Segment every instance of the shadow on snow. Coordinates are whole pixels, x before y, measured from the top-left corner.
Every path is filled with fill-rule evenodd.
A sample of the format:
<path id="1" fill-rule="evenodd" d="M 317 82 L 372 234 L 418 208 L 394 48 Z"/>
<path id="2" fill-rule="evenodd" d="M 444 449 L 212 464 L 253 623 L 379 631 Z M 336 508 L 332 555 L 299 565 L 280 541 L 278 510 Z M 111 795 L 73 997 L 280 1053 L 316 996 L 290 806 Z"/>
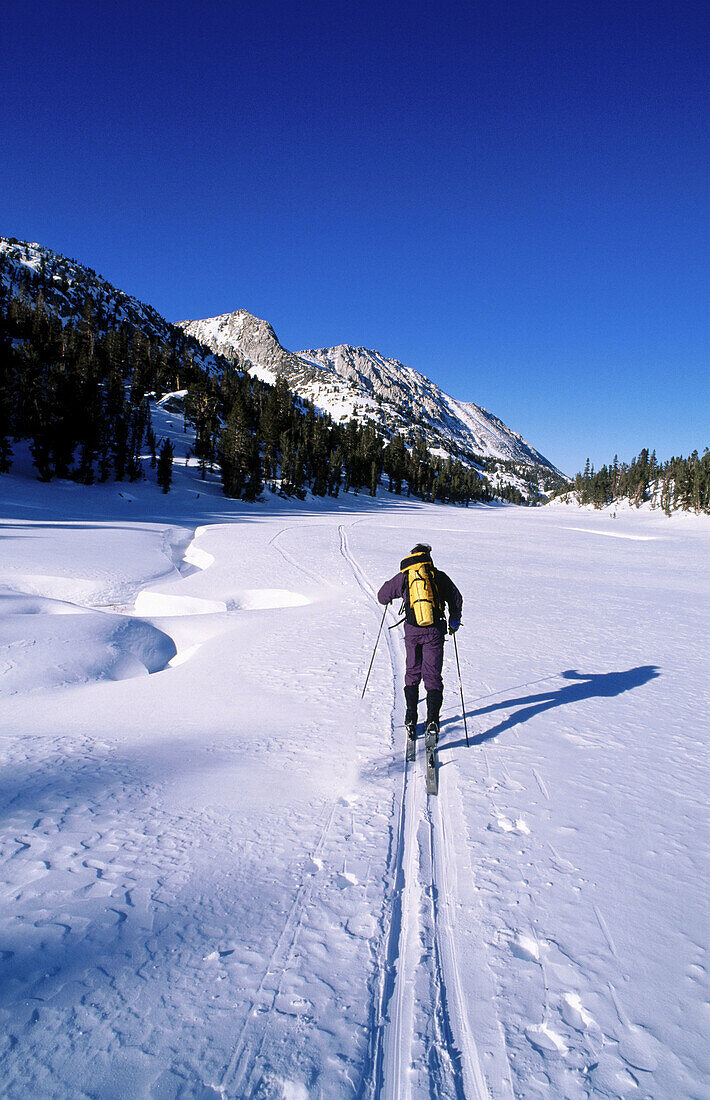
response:
<path id="1" fill-rule="evenodd" d="M 490 729 L 469 736 L 470 745 L 482 744 L 544 712 L 563 706 L 593 698 L 612 698 L 639 687 L 660 676 L 659 667 L 654 665 L 643 665 L 623 671 L 594 674 L 584 674 L 574 670 L 567 670 L 561 673 L 561 677 L 570 682 L 561 687 L 531 695 L 505 699 L 477 709 L 466 711 L 467 718 L 478 717 L 499 711 L 519 708 Z M 448 748 L 466 747 L 465 738 L 441 746 Z M 442 726 L 462 722 L 460 713 L 442 722 Z"/>

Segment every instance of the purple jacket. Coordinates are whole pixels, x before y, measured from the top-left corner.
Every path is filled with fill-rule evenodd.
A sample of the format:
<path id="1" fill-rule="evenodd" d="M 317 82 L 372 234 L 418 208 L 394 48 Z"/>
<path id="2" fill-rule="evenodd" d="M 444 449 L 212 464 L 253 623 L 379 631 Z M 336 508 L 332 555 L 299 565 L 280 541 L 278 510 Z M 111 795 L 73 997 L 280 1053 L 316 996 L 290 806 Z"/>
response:
<path id="1" fill-rule="evenodd" d="M 378 593 L 378 601 L 383 605 L 400 599 L 404 601 L 407 622 L 411 625 L 417 625 L 409 603 L 409 596 L 406 576 L 403 572 L 399 572 L 382 586 Z M 442 571 L 434 567 L 434 577 L 440 598 L 448 607 L 449 617 L 457 622 L 461 621 L 463 603 L 463 597 L 451 579 Z"/>

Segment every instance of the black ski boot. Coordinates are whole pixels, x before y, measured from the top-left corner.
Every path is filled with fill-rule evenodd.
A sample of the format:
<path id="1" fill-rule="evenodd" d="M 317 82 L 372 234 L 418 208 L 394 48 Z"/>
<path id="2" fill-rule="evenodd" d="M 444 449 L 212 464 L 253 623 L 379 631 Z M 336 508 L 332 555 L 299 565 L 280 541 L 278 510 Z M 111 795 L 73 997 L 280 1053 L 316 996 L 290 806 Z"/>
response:
<path id="1" fill-rule="evenodd" d="M 439 737 L 439 720 L 440 710 L 443 698 L 443 693 L 439 690 L 432 690 L 427 692 L 427 717 L 425 742 L 428 747 L 437 745 Z"/>
<path id="2" fill-rule="evenodd" d="M 405 724 L 408 738 L 414 738 L 416 735 L 417 717 L 418 697 L 418 685 L 405 685 L 404 691 L 406 703 Z"/>

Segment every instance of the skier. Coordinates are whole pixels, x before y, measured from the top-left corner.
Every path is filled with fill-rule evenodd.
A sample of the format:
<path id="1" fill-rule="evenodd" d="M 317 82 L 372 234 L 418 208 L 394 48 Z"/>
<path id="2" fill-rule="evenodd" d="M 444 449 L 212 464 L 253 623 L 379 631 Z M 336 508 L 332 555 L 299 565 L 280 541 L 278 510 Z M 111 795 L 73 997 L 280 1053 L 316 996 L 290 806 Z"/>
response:
<path id="1" fill-rule="evenodd" d="M 416 732 L 419 683 L 423 677 L 426 693 L 427 713 L 426 722 L 427 740 L 439 741 L 439 718 L 443 695 L 442 665 L 446 623 L 445 604 L 449 612 L 449 633 L 456 633 L 461 623 L 463 597 L 448 575 L 433 566 L 430 544 L 418 543 L 400 564 L 400 571 L 382 586 L 378 593 L 378 601 L 383 605 L 402 598 L 405 621 L 406 670 L 404 691 L 406 703 L 405 722 L 408 738 L 414 739 Z"/>

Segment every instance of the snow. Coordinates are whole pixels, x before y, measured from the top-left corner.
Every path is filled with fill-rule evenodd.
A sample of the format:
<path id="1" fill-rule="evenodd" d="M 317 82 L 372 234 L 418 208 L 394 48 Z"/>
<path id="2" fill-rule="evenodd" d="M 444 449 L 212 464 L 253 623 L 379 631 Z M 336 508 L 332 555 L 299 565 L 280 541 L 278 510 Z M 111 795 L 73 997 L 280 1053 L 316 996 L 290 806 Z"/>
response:
<path id="1" fill-rule="evenodd" d="M 35 243 L 29 243 L 26 245 L 14 245 L 8 240 L 4 238 L 0 238 L 0 253 L 5 254 L 11 254 L 16 256 L 19 263 L 23 266 L 32 271 L 37 271 L 41 262 L 42 252 L 41 246 Z"/>
<path id="2" fill-rule="evenodd" d="M 706 518 L 627 510 L 616 516 L 569 508 L 455 508 L 349 495 L 297 505 L 269 495 L 255 507 L 224 500 L 214 477 L 187 463 L 181 414 L 156 408 L 156 431 L 172 435 L 180 459 L 167 497 L 148 481 L 127 486 L 43 485 L 21 474 L 0 478 L 0 688 L 3 692 L 0 877 L 0 1067 L 7 1097 L 629 1097 L 708 1096 L 707 826 L 708 631 L 710 522 Z M 410 547 L 423 538 L 465 594 L 464 622 L 458 638 L 470 747 L 466 746 L 453 648 L 447 641 L 439 797 L 426 798 L 421 741 L 415 765 L 404 765 L 402 628 L 383 632 L 364 702 L 359 698 L 382 614 L 373 594 Z"/>
<path id="3" fill-rule="evenodd" d="M 568 530 L 592 534 L 603 537 L 617 538 L 635 541 L 654 541 L 662 536 L 654 535 L 644 535 L 625 532 L 605 530 L 601 530 L 590 528 L 569 527 Z"/>

